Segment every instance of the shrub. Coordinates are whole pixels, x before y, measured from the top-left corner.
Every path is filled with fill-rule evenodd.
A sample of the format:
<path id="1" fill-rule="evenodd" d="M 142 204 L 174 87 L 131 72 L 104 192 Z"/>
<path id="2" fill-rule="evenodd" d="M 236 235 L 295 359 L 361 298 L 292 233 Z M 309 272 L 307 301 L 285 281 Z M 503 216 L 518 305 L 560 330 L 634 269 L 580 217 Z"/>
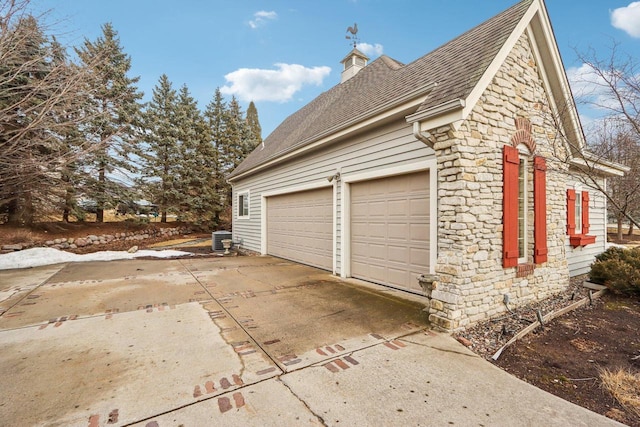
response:
<path id="1" fill-rule="evenodd" d="M 590 281 L 605 285 L 609 289 L 615 293 L 630 296 L 636 296 L 640 297 L 640 246 L 632 249 L 627 249 L 616 247 L 612 247 L 603 253 L 597 256 L 589 274 Z"/>

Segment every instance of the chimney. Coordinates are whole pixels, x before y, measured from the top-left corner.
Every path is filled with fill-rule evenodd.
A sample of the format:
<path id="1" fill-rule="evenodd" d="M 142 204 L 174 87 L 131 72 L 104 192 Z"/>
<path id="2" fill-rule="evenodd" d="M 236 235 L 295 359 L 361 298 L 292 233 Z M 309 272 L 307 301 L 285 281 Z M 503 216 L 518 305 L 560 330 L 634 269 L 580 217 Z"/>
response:
<path id="1" fill-rule="evenodd" d="M 341 76 L 341 83 L 346 81 L 358 73 L 362 69 L 367 65 L 369 58 L 364 54 L 354 47 L 353 49 L 341 62 L 344 67 Z"/>

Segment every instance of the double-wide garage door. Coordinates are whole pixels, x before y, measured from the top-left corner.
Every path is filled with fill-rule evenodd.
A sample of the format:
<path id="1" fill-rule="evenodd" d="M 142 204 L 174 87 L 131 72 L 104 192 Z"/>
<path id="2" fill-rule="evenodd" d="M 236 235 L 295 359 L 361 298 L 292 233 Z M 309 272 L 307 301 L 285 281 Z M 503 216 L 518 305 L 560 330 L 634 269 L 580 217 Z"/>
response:
<path id="1" fill-rule="evenodd" d="M 429 172 L 425 171 L 355 183 L 351 184 L 351 276 L 362 279 L 413 291 L 422 292 L 417 280 L 418 275 L 429 272 L 429 214 Z"/>
<path id="2" fill-rule="evenodd" d="M 332 186 L 320 189 L 269 197 L 267 201 L 267 250 L 268 254 L 328 270 L 332 270 L 333 266 L 333 204 L 332 199 L 333 191 Z"/>

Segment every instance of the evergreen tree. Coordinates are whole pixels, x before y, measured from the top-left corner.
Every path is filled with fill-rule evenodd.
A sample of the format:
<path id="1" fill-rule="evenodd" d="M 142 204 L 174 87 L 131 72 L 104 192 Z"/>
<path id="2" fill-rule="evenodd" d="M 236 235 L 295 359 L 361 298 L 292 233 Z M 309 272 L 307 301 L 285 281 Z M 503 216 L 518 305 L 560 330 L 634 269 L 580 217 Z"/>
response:
<path id="1" fill-rule="evenodd" d="M 61 148 L 69 160 L 60 165 L 61 190 L 60 203 L 62 210 L 62 218 L 64 222 L 69 222 L 69 216 L 73 214 L 78 219 L 84 220 L 84 212 L 77 207 L 76 190 L 83 178 L 83 172 L 79 165 L 79 160 L 83 154 L 84 141 L 79 124 L 84 120 L 80 110 L 84 107 L 83 103 L 78 103 L 76 108 L 66 108 L 57 110 L 54 118 L 55 126 L 55 132 L 63 142 Z M 63 71 L 58 78 L 57 84 L 64 85 L 69 79 L 73 79 L 78 67 L 70 63 L 65 48 L 53 37 L 51 42 L 52 54 L 52 62 L 54 66 L 60 67 Z"/>
<path id="2" fill-rule="evenodd" d="M 178 95 L 177 122 L 177 127 L 180 150 L 180 170 L 181 210 L 185 219 L 197 224 L 215 227 L 215 209 L 219 202 L 219 198 L 216 191 L 215 172 L 215 166 L 217 162 L 217 154 L 211 142 L 210 130 L 206 124 L 202 115 L 198 109 L 197 104 L 190 94 L 186 85 L 183 85 Z"/>
<path id="3" fill-rule="evenodd" d="M 42 139 L 41 128 L 30 130 L 33 120 L 38 117 L 38 106 L 48 94 L 38 88 L 47 77 L 49 66 L 46 59 L 46 39 L 36 19 L 31 16 L 26 16 L 18 21 L 10 34 L 3 34 L 4 45 L 9 44 L 8 37 L 15 46 L 6 58 L 4 54 L 0 70 L 2 77 L 0 109 L 6 111 L 1 124 L 2 132 L 0 136 L 3 149 L 3 157 L 7 156 L 2 163 L 13 157 L 16 161 L 1 168 L 6 180 L 3 190 L 7 216 L 9 223 L 32 222 L 34 210 L 33 205 L 34 188 L 37 184 L 37 158 L 48 150 L 47 144 Z M 21 147 L 23 138 L 38 142 L 25 148 Z M 19 134 L 21 130 L 25 130 L 20 139 L 14 138 L 12 134 Z M 20 179 L 27 175 L 30 179 Z"/>
<path id="4" fill-rule="evenodd" d="M 228 105 L 226 117 L 227 123 L 226 127 L 229 140 L 229 145 L 224 152 L 227 157 L 227 164 L 228 168 L 224 173 L 229 173 L 239 165 L 254 148 L 258 145 L 258 141 L 250 126 L 249 122 L 245 118 L 241 108 L 234 95 Z"/>
<path id="5" fill-rule="evenodd" d="M 18 12 L 20 5 L 8 5 L 8 13 L 0 18 L 0 109 L 0 210 L 11 223 L 33 223 L 36 213 L 51 213 L 60 203 L 64 168 L 82 153 L 84 148 L 79 144 L 71 151 L 67 138 L 76 130 L 82 118 L 77 114 L 69 113 L 80 109 L 86 99 L 86 91 L 81 90 L 85 80 L 85 72 L 67 60 L 59 44 L 45 35 L 37 19 L 32 16 Z"/>
<path id="6" fill-rule="evenodd" d="M 216 224 L 220 224 L 220 215 L 226 206 L 230 204 L 228 197 L 227 185 L 225 179 L 225 173 L 231 167 L 227 164 L 226 148 L 229 144 L 226 129 L 227 122 L 226 117 L 227 106 L 218 87 L 215 91 L 213 99 L 207 106 L 204 115 L 209 132 L 210 142 L 216 155 L 216 159 L 212 171 L 215 189 L 218 201 L 213 207 L 214 221 Z"/>
<path id="7" fill-rule="evenodd" d="M 88 109 L 93 120 L 83 129 L 86 140 L 101 146 L 87 160 L 86 167 L 90 172 L 84 189 L 88 196 L 95 200 L 97 205 L 97 222 L 103 222 L 105 209 L 116 204 L 118 200 L 124 196 L 125 187 L 118 182 L 118 175 L 128 175 L 136 170 L 130 156 L 134 153 L 141 108 L 139 101 L 142 97 L 136 86 L 139 77 L 127 77 L 131 67 L 131 58 L 123 51 L 117 33 L 110 23 L 102 25 L 103 34 L 94 41 L 85 40 L 83 46 L 75 50 L 83 64 L 91 70 L 93 76 L 92 101 Z"/>
<path id="8" fill-rule="evenodd" d="M 253 148 L 258 145 L 262 143 L 261 130 L 261 126 L 259 121 L 258 114 L 257 110 L 253 101 L 251 101 L 247 109 L 246 116 L 246 120 L 249 127 L 252 133 L 252 136 L 255 141 L 255 145 Z"/>
<path id="9" fill-rule="evenodd" d="M 148 105 L 143 116 L 145 132 L 144 140 L 146 145 L 144 154 L 141 155 L 143 166 L 143 178 L 147 192 L 155 203 L 159 205 L 162 223 L 167 221 L 167 213 L 178 213 L 181 196 L 178 179 L 180 158 L 180 150 L 178 144 L 178 114 L 177 95 L 167 76 L 163 74 L 154 88 L 152 101 Z"/>

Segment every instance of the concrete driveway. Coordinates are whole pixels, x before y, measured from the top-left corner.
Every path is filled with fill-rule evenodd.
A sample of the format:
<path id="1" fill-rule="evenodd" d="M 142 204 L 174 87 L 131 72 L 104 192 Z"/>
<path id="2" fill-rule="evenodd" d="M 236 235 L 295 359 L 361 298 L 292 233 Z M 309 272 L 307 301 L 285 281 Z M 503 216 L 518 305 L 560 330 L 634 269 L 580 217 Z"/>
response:
<path id="1" fill-rule="evenodd" d="M 421 301 L 404 297 L 402 293 L 353 281 L 344 281 L 316 269 L 269 257 L 236 257 L 171 260 L 141 260 L 80 263 L 0 272 L 0 363 L 1 381 L 0 424 L 16 426 L 47 425 L 108 426 L 115 425 L 160 426 L 245 425 L 541 425 L 618 425 L 612 421 L 556 398 L 516 379 L 469 352 L 450 337 L 429 331 Z"/>

